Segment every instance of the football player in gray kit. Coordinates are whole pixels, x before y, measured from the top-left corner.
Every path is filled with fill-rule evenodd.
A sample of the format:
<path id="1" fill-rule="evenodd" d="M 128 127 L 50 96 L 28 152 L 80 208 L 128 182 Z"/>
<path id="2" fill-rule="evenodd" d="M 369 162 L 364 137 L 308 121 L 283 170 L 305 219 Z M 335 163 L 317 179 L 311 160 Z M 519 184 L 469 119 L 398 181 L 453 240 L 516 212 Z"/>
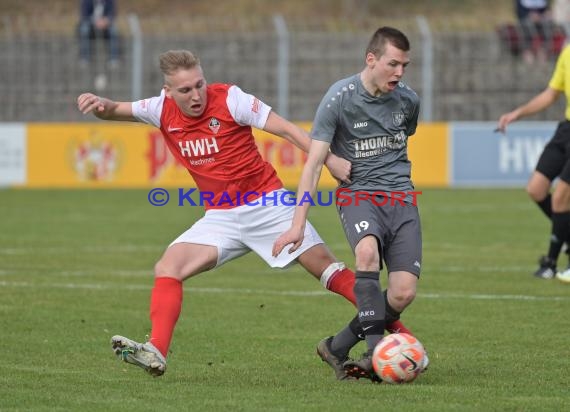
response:
<path id="1" fill-rule="evenodd" d="M 373 34 L 365 53 L 365 67 L 361 72 L 334 83 L 322 99 L 313 122 L 310 151 L 299 182 L 297 198 L 302 198 L 301 194 L 315 195 L 323 164 L 329 151 L 352 162 L 350 182 L 342 182 L 337 190 L 336 204 L 341 222 L 356 259 L 356 279 L 354 288 L 357 304 L 357 316 L 336 335 L 323 339 L 316 348 L 319 356 L 333 368 L 338 379 L 363 378 L 379 381 L 372 367 L 372 352 L 384 335 L 386 324 L 399 317 L 402 311 L 414 300 L 422 262 L 421 226 L 413 184 L 411 180 L 411 164 L 407 154 L 408 137 L 416 132 L 420 104 L 418 95 L 401 80 L 410 61 L 409 55 L 410 45 L 407 36 L 395 28 L 381 27 Z M 301 246 L 310 202 L 298 202 L 291 228 L 282 234 L 274 244 L 273 253 L 277 254 L 287 245 L 291 245 L 289 251 L 293 252 Z M 348 357 L 351 348 L 361 340 L 365 340 L 368 349 L 361 359 L 351 361 Z M 380 272 L 384 261 L 388 272 L 388 285 L 383 294 L 380 285 Z M 427 357 L 421 368 L 426 369 L 428 361 Z"/>

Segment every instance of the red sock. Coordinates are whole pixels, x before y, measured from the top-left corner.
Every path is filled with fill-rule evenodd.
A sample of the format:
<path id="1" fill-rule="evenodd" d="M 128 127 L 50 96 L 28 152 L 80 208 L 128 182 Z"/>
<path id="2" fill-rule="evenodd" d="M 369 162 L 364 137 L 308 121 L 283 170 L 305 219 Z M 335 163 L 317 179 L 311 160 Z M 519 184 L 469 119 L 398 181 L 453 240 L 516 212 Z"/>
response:
<path id="1" fill-rule="evenodd" d="M 356 306 L 356 299 L 353 291 L 355 282 L 355 277 L 354 272 L 347 268 L 343 268 L 345 269 L 335 271 L 330 277 L 326 286 L 327 289 L 344 297 L 354 305 Z"/>
<path id="2" fill-rule="evenodd" d="M 412 332 L 404 326 L 404 325 L 399 319 L 387 324 L 386 330 L 391 333 L 406 333 L 411 335 L 414 336 Z"/>
<path id="3" fill-rule="evenodd" d="M 151 293 L 150 312 L 150 318 L 152 326 L 150 341 L 162 354 L 166 358 L 175 326 L 181 311 L 182 301 L 183 295 L 182 282 L 176 279 L 168 277 L 157 277 Z"/>

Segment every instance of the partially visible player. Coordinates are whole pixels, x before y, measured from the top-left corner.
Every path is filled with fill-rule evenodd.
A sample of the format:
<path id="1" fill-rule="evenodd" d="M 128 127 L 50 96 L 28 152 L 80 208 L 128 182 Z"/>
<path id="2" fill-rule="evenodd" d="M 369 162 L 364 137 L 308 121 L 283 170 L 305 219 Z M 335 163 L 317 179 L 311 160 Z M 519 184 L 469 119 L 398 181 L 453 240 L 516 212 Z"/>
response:
<path id="1" fill-rule="evenodd" d="M 254 251 L 272 267 L 284 268 L 294 261 L 298 262 L 328 289 L 343 296 L 354 304 L 354 274 L 334 257 L 311 225 L 307 225 L 305 233 L 306 242 L 294 254 L 284 253 L 274 257 L 271 248 L 279 233 L 289 227 L 294 210 L 281 200 L 285 190 L 273 167 L 262 159 L 254 140 L 252 126 L 280 136 L 307 152 L 311 140 L 305 131 L 281 117 L 259 99 L 244 92 L 237 85 L 219 84 L 207 84 L 199 59 L 187 50 L 167 51 L 160 55 L 160 67 L 164 77 L 165 84 L 160 96 L 133 102 L 117 102 L 89 93 L 80 94 L 77 101 L 79 110 L 84 114 L 92 113 L 99 119 L 142 122 L 154 125 L 160 129 L 169 148 L 179 162 L 185 166 L 194 179 L 200 191 L 213 193 L 211 204 L 207 203 L 205 215 L 171 243 L 155 266 L 155 280 L 151 295 L 150 316 L 152 327 L 149 341 L 142 344 L 119 335 L 112 338 L 112 349 L 127 362 L 138 366 L 157 377 L 165 372 L 167 354 L 182 305 L 182 281 Z M 350 162 L 331 154 L 327 159 L 327 165 L 335 178 L 348 182 L 350 174 Z M 394 329 L 403 328 L 402 324 L 395 322 Z"/>
<path id="2" fill-rule="evenodd" d="M 568 105 L 568 96 L 570 96 L 570 46 L 566 46 L 558 58 L 554 72 L 546 88 L 527 102 L 511 111 L 500 116 L 497 131 L 505 132 L 507 125 L 514 121 L 542 111 L 554 104 L 563 93 L 566 97 L 567 103 L 564 120 L 560 122 L 552 138 L 545 147 L 531 176 L 527 185 L 527 191 L 531 198 L 552 222 L 549 244 L 548 253 L 540 258 L 538 269 L 533 273 L 536 277 L 544 279 L 551 279 L 555 276 L 563 282 L 570 282 L 570 264 L 566 270 L 557 273 L 557 261 L 564 243 L 570 241 L 570 105 Z M 553 180 L 559 178 L 552 194 L 550 192 Z"/>
<path id="3" fill-rule="evenodd" d="M 399 318 L 402 311 L 414 300 L 422 261 L 422 244 L 420 218 L 416 204 L 411 179 L 411 165 L 407 153 L 408 138 L 416 132 L 420 103 L 416 93 L 401 80 L 410 61 L 408 38 L 400 31 L 390 27 L 381 27 L 373 34 L 365 53 L 365 67 L 361 72 L 339 81 L 332 85 L 321 101 L 313 123 L 310 151 L 299 182 L 298 193 L 315 193 L 322 169 L 329 151 L 352 162 L 351 182 L 343 182 L 340 187 L 344 190 L 342 199 L 337 195 L 337 209 L 347 238 L 355 255 L 356 282 L 354 290 L 357 302 L 358 315 L 336 335 L 320 342 L 316 350 L 322 358 L 344 361 L 344 369 L 351 377 L 377 379 L 372 367 L 371 355 L 376 345 L 383 337 L 388 321 Z M 273 248 L 274 256 L 279 256 L 287 244 L 293 244 L 288 250 L 293 253 L 304 244 L 309 202 L 297 205 L 291 228 L 279 237 Z M 362 333 L 365 338 L 368 350 L 361 359 L 354 361 L 346 360 L 350 350 L 358 341 Z M 380 286 L 380 272 L 384 260 L 389 274 L 387 292 L 383 295 Z M 386 193 L 408 192 L 402 203 L 385 202 Z"/>

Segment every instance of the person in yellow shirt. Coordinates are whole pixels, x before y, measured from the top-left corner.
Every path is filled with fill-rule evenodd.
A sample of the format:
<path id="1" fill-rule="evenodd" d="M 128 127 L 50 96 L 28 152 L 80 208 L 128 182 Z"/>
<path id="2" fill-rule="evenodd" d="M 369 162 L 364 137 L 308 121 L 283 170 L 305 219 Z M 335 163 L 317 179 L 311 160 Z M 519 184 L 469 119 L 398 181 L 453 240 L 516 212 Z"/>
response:
<path id="1" fill-rule="evenodd" d="M 564 120 L 560 122 L 553 136 L 545 147 L 531 176 L 527 185 L 527 191 L 531 198 L 552 221 L 552 227 L 548 254 L 540 258 L 539 267 L 534 275 L 543 279 L 551 279 L 555 277 L 564 282 L 570 283 L 570 264 L 565 270 L 557 272 L 556 267 L 558 258 L 564 244 L 570 240 L 570 107 L 568 103 L 570 99 L 570 46 L 566 46 L 558 57 L 554 72 L 546 88 L 527 102 L 511 111 L 500 116 L 497 130 L 504 133 L 508 124 L 519 119 L 541 112 L 556 102 L 563 93 L 566 97 L 567 103 Z M 559 179 L 551 194 L 551 188 L 554 178 Z"/>

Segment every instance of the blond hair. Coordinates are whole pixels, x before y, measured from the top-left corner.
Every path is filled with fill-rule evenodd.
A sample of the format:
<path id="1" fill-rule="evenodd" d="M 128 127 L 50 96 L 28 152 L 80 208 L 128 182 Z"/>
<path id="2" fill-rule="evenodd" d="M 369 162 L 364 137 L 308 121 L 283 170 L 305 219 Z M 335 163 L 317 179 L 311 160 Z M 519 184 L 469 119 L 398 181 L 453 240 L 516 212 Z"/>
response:
<path id="1" fill-rule="evenodd" d="M 170 50 L 159 55 L 159 59 L 161 72 L 166 76 L 174 74 L 177 71 L 181 69 L 188 70 L 200 65 L 200 60 L 191 52 L 187 50 Z"/>

